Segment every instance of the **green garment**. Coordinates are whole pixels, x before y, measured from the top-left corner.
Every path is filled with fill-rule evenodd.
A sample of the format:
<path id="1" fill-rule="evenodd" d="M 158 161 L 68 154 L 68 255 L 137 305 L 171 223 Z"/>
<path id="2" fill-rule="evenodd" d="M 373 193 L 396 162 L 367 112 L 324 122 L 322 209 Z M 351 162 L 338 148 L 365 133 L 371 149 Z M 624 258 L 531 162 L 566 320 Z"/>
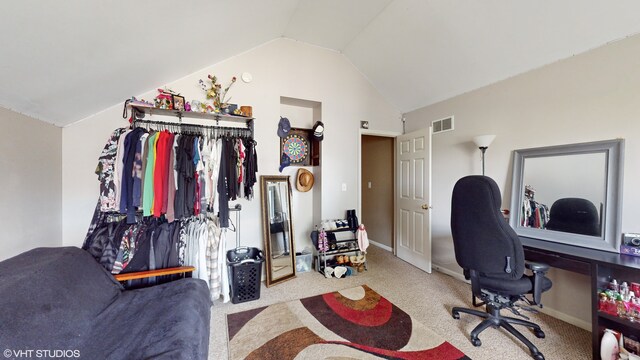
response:
<path id="1" fill-rule="evenodd" d="M 150 216 L 152 211 L 153 202 L 154 194 L 154 186 L 153 186 L 156 150 L 156 145 L 158 137 L 159 132 L 157 132 L 149 136 L 147 140 L 148 151 L 147 152 L 147 165 L 145 170 L 144 179 L 143 202 L 142 200 L 143 216 Z"/>

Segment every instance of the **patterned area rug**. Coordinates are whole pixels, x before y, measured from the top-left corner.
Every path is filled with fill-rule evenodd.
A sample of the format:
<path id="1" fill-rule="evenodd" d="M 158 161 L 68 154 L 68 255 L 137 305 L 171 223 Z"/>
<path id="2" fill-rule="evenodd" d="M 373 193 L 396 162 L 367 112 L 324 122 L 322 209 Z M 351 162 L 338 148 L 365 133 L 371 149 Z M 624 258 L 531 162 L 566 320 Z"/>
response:
<path id="1" fill-rule="evenodd" d="M 276 359 L 280 360 L 293 359 L 435 359 L 441 360 L 456 359 L 470 359 L 459 350 L 365 285 L 354 288 L 227 315 L 228 332 L 230 359 Z"/>

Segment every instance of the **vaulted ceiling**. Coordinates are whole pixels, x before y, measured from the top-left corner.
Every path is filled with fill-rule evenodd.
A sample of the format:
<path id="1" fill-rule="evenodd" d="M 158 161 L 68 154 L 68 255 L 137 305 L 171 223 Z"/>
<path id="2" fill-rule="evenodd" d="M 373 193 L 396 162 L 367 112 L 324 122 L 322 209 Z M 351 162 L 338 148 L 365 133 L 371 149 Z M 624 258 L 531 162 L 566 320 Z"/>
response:
<path id="1" fill-rule="evenodd" d="M 602 1 L 598 0 L 274 0 L 194 0 L 186 2 L 161 0 L 115 1 L 85 0 L 48 1 L 44 0 L 22 0 L 3 3 L 0 16 L 0 105 L 62 127 L 121 102 L 129 96 L 145 92 L 276 38 L 285 37 L 342 52 L 399 111 L 406 112 L 472 90 L 640 32 L 640 2 L 633 0 Z"/>

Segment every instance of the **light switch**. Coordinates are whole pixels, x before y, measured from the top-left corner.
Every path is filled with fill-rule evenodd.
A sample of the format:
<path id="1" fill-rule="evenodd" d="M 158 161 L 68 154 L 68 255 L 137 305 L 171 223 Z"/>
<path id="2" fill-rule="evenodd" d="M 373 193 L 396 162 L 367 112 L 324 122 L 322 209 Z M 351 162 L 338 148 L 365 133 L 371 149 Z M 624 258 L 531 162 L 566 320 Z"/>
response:
<path id="1" fill-rule="evenodd" d="M 372 184 L 370 180 L 368 183 L 368 188 L 371 189 L 372 188 Z"/>
<path id="2" fill-rule="evenodd" d="M 347 191 L 347 185 L 346 183 L 342 183 L 342 191 L 345 192 Z"/>

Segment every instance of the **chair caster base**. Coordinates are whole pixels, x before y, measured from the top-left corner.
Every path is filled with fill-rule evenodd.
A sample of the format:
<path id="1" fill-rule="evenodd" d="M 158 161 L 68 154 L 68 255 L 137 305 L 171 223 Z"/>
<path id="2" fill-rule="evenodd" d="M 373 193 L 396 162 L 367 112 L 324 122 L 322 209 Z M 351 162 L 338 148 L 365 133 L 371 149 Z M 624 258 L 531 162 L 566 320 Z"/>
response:
<path id="1" fill-rule="evenodd" d="M 542 353 L 538 353 L 536 354 L 532 354 L 532 357 L 536 360 L 545 360 L 545 359 Z"/>
<path id="2" fill-rule="evenodd" d="M 454 319 L 458 319 L 460 318 L 460 314 L 457 312 L 452 312 L 452 316 Z"/>
<path id="3" fill-rule="evenodd" d="M 541 330 L 534 330 L 534 335 L 538 338 L 545 338 L 545 333 Z"/>
<path id="4" fill-rule="evenodd" d="M 481 346 L 482 343 L 481 343 L 480 339 L 476 338 L 471 338 L 470 340 L 473 346 L 477 347 Z"/>

